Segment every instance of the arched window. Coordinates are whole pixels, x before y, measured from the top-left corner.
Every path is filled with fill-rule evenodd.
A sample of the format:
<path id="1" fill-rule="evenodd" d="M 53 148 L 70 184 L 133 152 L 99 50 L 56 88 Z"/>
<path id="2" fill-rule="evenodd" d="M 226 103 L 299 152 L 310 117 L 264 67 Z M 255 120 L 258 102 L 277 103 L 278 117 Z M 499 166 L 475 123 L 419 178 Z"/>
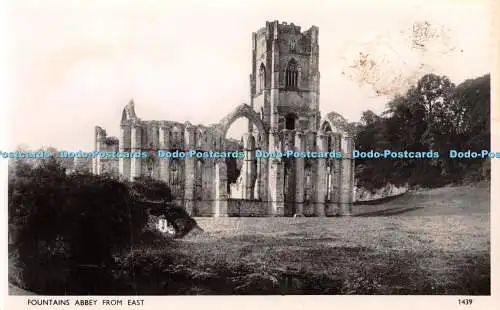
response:
<path id="1" fill-rule="evenodd" d="M 256 140 L 255 142 L 255 137 L 252 135 L 250 135 L 247 140 L 247 150 L 254 150 L 255 148 Z"/>
<path id="2" fill-rule="evenodd" d="M 203 135 L 201 131 L 197 129 L 195 139 L 195 144 L 197 149 L 201 149 L 202 147 L 202 135 Z"/>
<path id="3" fill-rule="evenodd" d="M 140 134 L 141 138 L 140 143 L 141 147 L 143 145 L 147 145 L 147 139 L 148 137 L 146 128 L 140 128 L 142 129 L 138 129 L 140 130 Z"/>
<path id="4" fill-rule="evenodd" d="M 174 159 L 171 161 L 170 170 L 170 174 L 169 178 L 172 189 L 172 193 L 175 198 L 180 198 L 181 196 L 182 181 L 181 178 L 181 167 L 180 163 L 178 159 Z"/>
<path id="5" fill-rule="evenodd" d="M 160 140 L 160 130 L 157 126 L 155 129 L 155 140 L 154 138 L 155 147 L 159 147 L 157 146 L 161 145 Z"/>
<path id="6" fill-rule="evenodd" d="M 259 75 L 258 73 L 259 79 L 259 91 L 261 91 L 265 89 L 266 72 L 264 64 L 261 64 L 259 70 Z"/>
<path id="7" fill-rule="evenodd" d="M 181 140 L 180 131 L 178 127 L 174 127 L 173 126 L 171 134 L 172 132 L 171 147 L 174 148 L 179 148 L 182 141 Z"/>
<path id="8" fill-rule="evenodd" d="M 296 115 L 292 113 L 290 113 L 286 115 L 285 122 L 285 129 L 289 130 L 293 130 L 295 129 L 295 125 Z"/>
<path id="9" fill-rule="evenodd" d="M 299 72 L 297 63 L 293 58 L 288 64 L 285 73 L 285 84 L 287 89 L 297 89 L 298 87 L 298 72 Z"/>
<path id="10" fill-rule="evenodd" d="M 151 154 L 148 154 L 147 162 L 148 176 L 152 178 L 154 177 L 155 162 L 156 160 L 155 156 L 153 152 L 149 153 Z"/>

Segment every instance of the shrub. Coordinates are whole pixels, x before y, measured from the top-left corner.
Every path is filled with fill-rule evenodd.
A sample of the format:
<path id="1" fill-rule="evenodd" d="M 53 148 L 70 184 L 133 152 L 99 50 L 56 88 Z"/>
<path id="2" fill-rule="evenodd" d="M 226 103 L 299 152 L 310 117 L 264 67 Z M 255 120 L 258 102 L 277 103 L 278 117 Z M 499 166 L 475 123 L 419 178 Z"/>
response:
<path id="1" fill-rule="evenodd" d="M 86 293 L 102 290 L 110 279 L 110 275 L 105 273 L 106 267 L 113 263 L 112 252 L 135 242 L 146 224 L 147 213 L 144 207 L 132 198 L 127 185 L 109 177 L 86 174 L 67 175 L 55 159 L 50 159 L 40 165 L 30 166 L 20 161 L 16 164 L 16 168 L 9 177 L 9 221 L 11 232 L 12 257 L 17 257 L 14 266 L 22 270 L 20 278 L 26 289 L 43 294 Z M 57 279 L 52 278 L 57 275 Z"/>

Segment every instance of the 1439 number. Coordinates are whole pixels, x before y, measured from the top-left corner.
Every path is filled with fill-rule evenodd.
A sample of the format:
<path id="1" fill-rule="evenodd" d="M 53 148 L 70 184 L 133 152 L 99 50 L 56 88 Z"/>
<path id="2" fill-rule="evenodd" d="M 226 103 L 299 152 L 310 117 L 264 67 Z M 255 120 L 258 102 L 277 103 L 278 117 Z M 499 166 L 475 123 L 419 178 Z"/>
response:
<path id="1" fill-rule="evenodd" d="M 458 304 L 463 306 L 467 305 L 471 305 L 473 301 L 472 299 L 458 299 Z"/>

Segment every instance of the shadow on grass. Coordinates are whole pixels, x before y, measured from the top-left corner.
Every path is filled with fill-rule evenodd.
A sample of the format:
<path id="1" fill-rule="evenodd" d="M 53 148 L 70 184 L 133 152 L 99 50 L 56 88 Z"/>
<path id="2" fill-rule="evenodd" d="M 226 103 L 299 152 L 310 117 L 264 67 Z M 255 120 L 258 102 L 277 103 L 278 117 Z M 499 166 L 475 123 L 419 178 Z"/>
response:
<path id="1" fill-rule="evenodd" d="M 107 270 L 113 277 L 106 280 L 107 287 L 97 285 L 100 281 L 99 273 L 93 270 L 94 283 L 108 295 L 292 295 L 298 294 L 313 295 L 454 295 L 490 295 L 490 262 L 489 253 L 479 253 L 472 255 L 447 252 L 439 253 L 415 251 L 381 251 L 374 247 L 350 246 L 346 245 L 328 246 L 316 243 L 324 238 L 305 240 L 281 238 L 262 235 L 243 235 L 221 238 L 209 243 L 183 241 L 164 238 L 156 239 L 152 236 L 145 242 L 124 253 L 117 253 L 114 266 L 109 266 Z M 74 287 L 76 283 L 53 283 L 53 291 L 47 290 L 46 295 L 76 294 L 70 291 L 60 291 L 60 287 Z M 437 271 L 427 263 L 445 259 L 443 266 L 454 267 Z M 78 283 L 81 278 L 72 278 L 67 281 Z M 44 277 L 43 267 L 38 276 Z"/>
<path id="2" fill-rule="evenodd" d="M 386 203 L 394 200 L 398 198 L 407 194 L 408 193 L 402 193 L 397 195 L 381 198 L 372 200 L 364 201 L 356 201 L 352 204 L 355 205 L 376 205 Z"/>
<path id="3" fill-rule="evenodd" d="M 364 213 L 353 215 L 355 217 L 366 217 L 385 216 L 389 216 L 401 214 L 412 211 L 424 208 L 422 207 L 395 207 L 397 208 L 393 208 L 382 210 L 372 212 Z"/>
<path id="4" fill-rule="evenodd" d="M 255 239 L 257 244 L 242 246 L 240 251 L 231 255 L 221 255 L 217 250 L 206 248 L 194 252 L 186 249 L 182 254 L 171 252 L 168 266 L 156 262 L 157 267 L 141 270 L 135 267 L 136 273 L 133 289 L 125 293 L 141 294 L 204 295 L 292 295 L 296 294 L 315 295 L 377 295 L 381 294 L 420 295 L 490 295 L 490 277 L 489 256 L 485 253 L 460 258 L 452 253 L 446 257 L 457 257 L 447 263 L 456 267 L 452 270 L 445 270 L 437 274 L 427 267 L 423 262 L 435 259 L 434 254 L 428 254 L 401 251 L 397 252 L 381 252 L 368 247 L 352 246 L 341 246 L 321 248 L 277 249 L 273 251 L 263 250 L 272 248 L 273 241 L 260 237 Z M 140 255 L 136 255 L 136 263 L 141 262 Z M 162 257 L 157 252 L 154 257 Z M 224 239 L 222 242 L 233 243 Z M 249 237 L 243 237 L 247 242 Z M 183 255 L 191 252 L 190 256 Z"/>

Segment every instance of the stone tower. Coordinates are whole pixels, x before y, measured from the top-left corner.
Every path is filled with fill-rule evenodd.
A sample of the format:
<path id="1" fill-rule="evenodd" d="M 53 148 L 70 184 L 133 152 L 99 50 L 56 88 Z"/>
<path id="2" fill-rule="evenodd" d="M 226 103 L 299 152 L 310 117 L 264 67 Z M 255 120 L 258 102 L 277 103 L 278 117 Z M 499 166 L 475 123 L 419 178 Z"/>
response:
<path id="1" fill-rule="evenodd" d="M 300 26 L 274 21 L 252 34 L 252 62 L 250 78 L 250 104 L 239 104 L 218 123 L 207 126 L 163 120 L 143 120 L 136 115 L 133 100 L 124 107 L 120 124 L 121 129 L 120 138 L 107 137 L 104 129 L 97 127 L 95 133 L 96 149 L 129 152 L 134 155 L 116 158 L 95 158 L 92 172 L 99 174 L 111 172 L 129 180 L 145 176 L 163 180 L 170 188 L 177 204 L 183 206 L 189 214 L 196 216 L 322 216 L 350 215 L 353 201 L 354 169 L 354 160 L 351 156 L 354 145 L 349 124 L 339 113 L 331 112 L 322 117 L 319 108 L 320 89 L 318 27 L 314 26 L 302 32 Z M 238 118 L 246 118 L 248 122 L 248 131 L 239 142 L 227 138 L 227 130 Z M 220 157 L 210 158 L 185 155 L 186 150 L 202 154 L 240 152 L 244 155 L 237 158 Z M 261 154 L 290 153 L 317 154 L 304 156 L 274 156 Z M 159 157 L 159 152 L 184 155 Z M 337 152 L 344 156 L 336 157 Z"/>
<path id="2" fill-rule="evenodd" d="M 311 130 L 316 131 L 319 127 L 320 120 L 319 101 L 319 71 L 318 62 L 319 58 L 318 27 L 313 26 L 305 32 L 301 32 L 301 27 L 293 24 L 275 22 L 265 22 L 267 26 L 252 34 L 252 72 L 250 76 L 251 86 L 251 106 L 260 115 L 268 130 Z"/>

